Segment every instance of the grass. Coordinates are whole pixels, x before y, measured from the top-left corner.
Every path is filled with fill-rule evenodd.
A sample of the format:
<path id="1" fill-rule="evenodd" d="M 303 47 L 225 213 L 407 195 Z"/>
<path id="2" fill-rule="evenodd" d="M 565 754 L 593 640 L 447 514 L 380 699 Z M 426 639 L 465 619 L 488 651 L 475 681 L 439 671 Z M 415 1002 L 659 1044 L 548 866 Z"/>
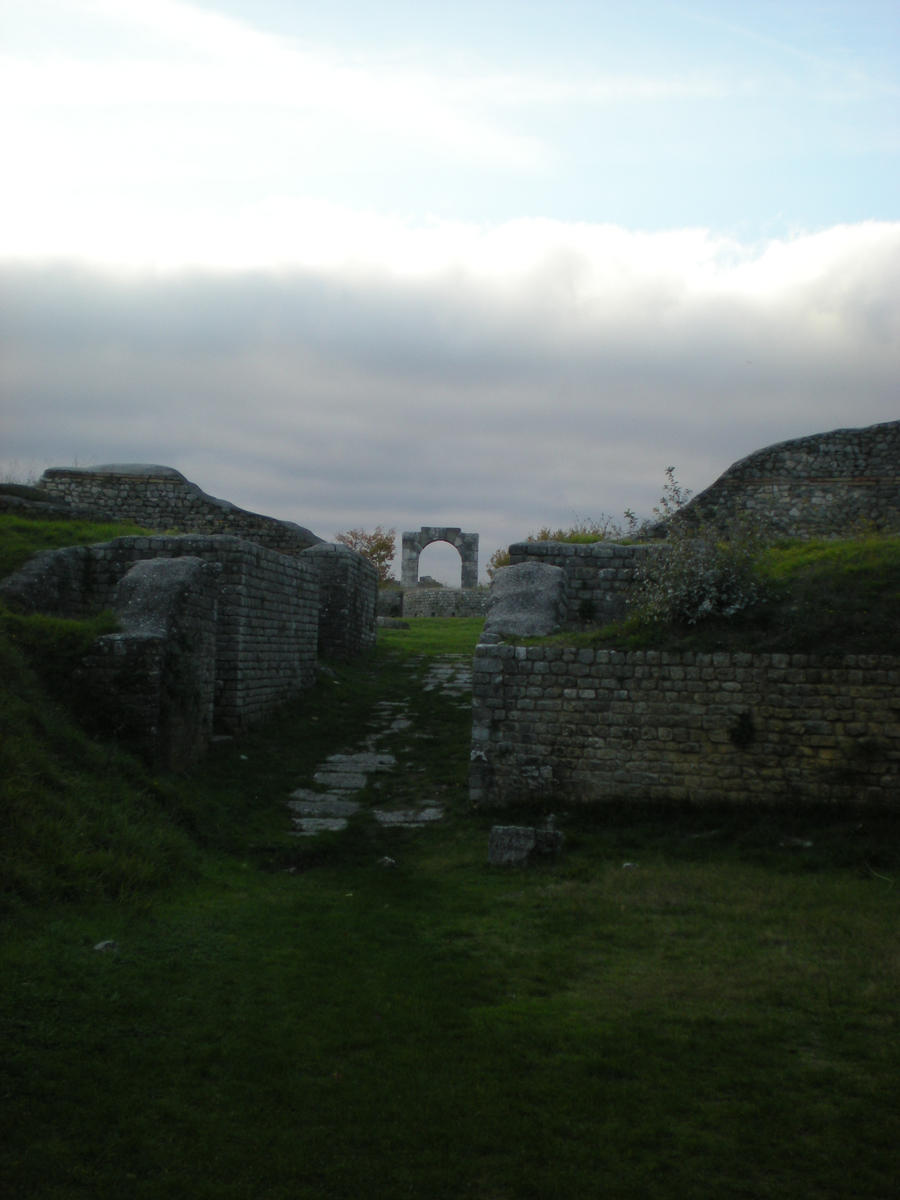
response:
<path id="1" fill-rule="evenodd" d="M 654 648 L 705 651 L 727 650 L 762 652 L 834 654 L 900 654 L 900 536 L 872 535 L 855 539 L 783 543 L 767 548 L 756 567 L 766 586 L 766 599 L 734 617 L 706 619 L 694 626 L 650 625 L 633 618 L 580 633 L 564 633 L 548 639 L 524 639 L 529 643 L 534 641 L 627 649 Z"/>
<path id="2" fill-rule="evenodd" d="M 483 618 L 441 618 L 405 618 L 406 629 L 385 628 L 379 631 L 379 643 L 382 648 L 406 655 L 463 654 L 472 655 L 484 623 Z"/>
<path id="3" fill-rule="evenodd" d="M 467 802 L 468 715 L 457 699 L 426 686 L 433 655 L 471 653 L 479 622 L 418 620 L 405 630 L 384 630 L 370 659 L 325 676 L 314 690 L 242 739 L 222 744 L 189 776 L 156 778 L 113 745 L 87 737 L 34 671 L 35 645 L 2 644 L 3 859 L 6 905 L 0 924 L 0 1091 L 4 1099 L 0 1190 L 18 1198 L 309 1200 L 366 1196 L 496 1200 L 731 1197 L 885 1200 L 896 1188 L 897 1111 L 900 864 L 894 817 L 870 813 L 668 811 L 630 805 L 556 814 L 568 840 L 564 857 L 532 870 L 486 867 L 490 824 L 531 822 L 541 813 L 471 811 Z M 359 748 L 376 703 L 405 703 L 415 722 L 385 743 L 401 766 L 366 789 L 363 804 L 442 802 L 447 819 L 425 830 L 383 830 L 364 810 L 345 833 L 312 840 L 290 837 L 284 800 L 332 751 Z"/>
<path id="4" fill-rule="evenodd" d="M 104 542 L 117 537 L 149 534 L 149 530 L 133 524 L 120 522 L 97 522 L 84 519 L 67 519 L 47 520 L 37 517 L 0 514 L 0 578 L 17 570 L 35 553 L 41 550 Z"/>

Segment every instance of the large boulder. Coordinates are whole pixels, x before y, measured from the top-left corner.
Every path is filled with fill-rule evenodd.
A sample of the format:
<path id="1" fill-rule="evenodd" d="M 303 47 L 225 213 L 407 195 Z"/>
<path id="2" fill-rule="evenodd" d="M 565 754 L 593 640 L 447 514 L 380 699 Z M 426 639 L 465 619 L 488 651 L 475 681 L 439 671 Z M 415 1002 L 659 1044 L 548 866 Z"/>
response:
<path id="1" fill-rule="evenodd" d="M 497 640 L 505 636 L 545 636 L 560 630 L 566 611 L 566 574 L 561 567 L 535 562 L 526 562 L 498 570 L 492 584 L 484 630 L 486 640 Z"/>

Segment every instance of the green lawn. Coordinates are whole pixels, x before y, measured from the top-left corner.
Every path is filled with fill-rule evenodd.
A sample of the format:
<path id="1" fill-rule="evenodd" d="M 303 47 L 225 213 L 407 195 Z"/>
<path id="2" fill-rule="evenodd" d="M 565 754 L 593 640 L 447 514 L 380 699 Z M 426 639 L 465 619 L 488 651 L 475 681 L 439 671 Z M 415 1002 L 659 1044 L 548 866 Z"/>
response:
<path id="1" fill-rule="evenodd" d="M 242 739 L 221 745 L 189 776 L 154 777 L 116 747 L 88 738 L 34 670 L 37 642 L 6 635 L 2 660 L 0 1008 L 3 1135 L 0 1141 L 0 1192 L 11 1197 L 99 1200 L 312 1200 L 362 1197 L 501 1200 L 746 1197 L 886 1200 L 895 1193 L 898 1144 L 900 844 L 891 815 L 856 812 L 654 810 L 633 806 L 556 813 L 567 840 L 562 858 L 532 870 L 487 867 L 490 825 L 531 821 L 544 814 L 471 811 L 467 800 L 468 716 L 457 700 L 425 685 L 433 654 L 472 652 L 478 623 L 421 619 L 406 630 L 385 630 L 372 657 L 322 679 L 312 692 Z M 441 802 L 448 814 L 441 824 L 421 830 L 383 829 L 364 810 L 340 835 L 292 839 L 284 801 L 330 753 L 359 747 L 375 704 L 406 704 L 414 722 L 387 741 L 400 769 L 365 790 L 364 804 Z"/>

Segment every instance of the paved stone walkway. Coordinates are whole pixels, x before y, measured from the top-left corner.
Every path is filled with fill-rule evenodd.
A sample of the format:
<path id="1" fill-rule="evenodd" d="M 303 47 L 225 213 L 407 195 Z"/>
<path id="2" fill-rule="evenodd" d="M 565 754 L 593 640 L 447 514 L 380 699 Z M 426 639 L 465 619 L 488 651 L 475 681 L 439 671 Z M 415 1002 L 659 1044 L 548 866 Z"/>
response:
<path id="1" fill-rule="evenodd" d="M 402 733 L 412 738 L 431 736 L 416 732 L 414 714 L 406 701 L 379 701 L 375 706 L 370 730 L 358 747 L 331 755 L 314 772 L 312 785 L 300 786 L 291 794 L 288 804 L 296 836 L 310 837 L 325 831 L 345 829 L 349 817 L 360 810 L 361 804 L 354 796 L 368 786 L 372 775 L 387 775 L 399 767 L 395 755 L 380 749 L 380 744 Z M 432 660 L 424 679 L 424 691 L 438 690 L 457 699 L 461 707 L 469 708 L 471 703 L 472 661 L 469 655 L 447 655 Z M 373 813 L 376 820 L 386 827 L 420 828 L 441 819 L 444 808 L 434 803 L 410 808 L 374 808 Z M 409 670 L 421 670 L 423 659 L 415 658 L 408 663 Z"/>

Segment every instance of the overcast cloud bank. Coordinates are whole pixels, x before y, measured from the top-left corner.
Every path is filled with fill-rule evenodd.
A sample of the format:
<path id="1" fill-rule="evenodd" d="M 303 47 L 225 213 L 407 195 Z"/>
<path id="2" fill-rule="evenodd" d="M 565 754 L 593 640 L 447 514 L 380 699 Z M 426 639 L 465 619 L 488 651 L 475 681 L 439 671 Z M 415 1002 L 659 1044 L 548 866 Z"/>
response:
<path id="1" fill-rule="evenodd" d="M 75 262 L 7 263 L 0 274 L 3 302 L 2 384 L 7 403 L 3 458 L 29 468 L 110 461 L 154 461 L 175 467 L 206 490 L 239 504 L 307 525 L 325 538 L 348 526 L 451 524 L 482 533 L 482 556 L 540 526 L 632 508 L 646 514 L 657 497 L 666 465 L 675 465 L 681 482 L 699 491 L 737 458 L 774 441 L 841 426 L 863 425 L 898 417 L 897 348 L 900 329 L 900 223 L 864 223 L 749 247 L 697 230 L 640 235 L 612 227 L 518 221 L 494 228 L 456 226 L 456 238 L 395 226 L 393 239 L 366 241 L 344 220 L 350 252 L 330 260 L 256 270 L 97 268 Z"/>

